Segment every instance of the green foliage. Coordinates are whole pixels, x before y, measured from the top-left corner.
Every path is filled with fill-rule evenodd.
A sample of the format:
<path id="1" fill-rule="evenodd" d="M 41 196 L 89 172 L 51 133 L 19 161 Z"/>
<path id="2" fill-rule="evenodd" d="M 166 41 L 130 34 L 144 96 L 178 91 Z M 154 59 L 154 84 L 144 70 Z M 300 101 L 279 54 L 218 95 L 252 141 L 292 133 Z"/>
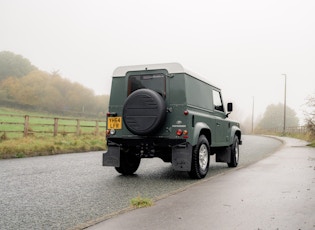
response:
<path id="1" fill-rule="evenodd" d="M 307 99 L 306 105 L 308 108 L 305 112 L 306 119 L 305 120 L 307 127 L 310 133 L 315 137 L 315 95 L 311 96 L 310 95 Z"/>
<path id="2" fill-rule="evenodd" d="M 8 52 L 0 52 L 0 103 L 5 106 L 23 108 L 23 109 L 28 108 L 35 110 L 40 110 L 62 114 L 91 116 L 96 117 L 100 115 L 102 116 L 106 113 L 108 105 L 109 97 L 108 95 L 96 96 L 93 91 L 77 83 L 73 83 L 59 76 L 58 72 L 49 73 L 39 70 L 32 66 L 28 60 L 18 55 Z"/>
<path id="3" fill-rule="evenodd" d="M 132 207 L 137 208 L 149 207 L 153 205 L 153 203 L 152 199 L 146 198 L 144 198 L 139 195 L 136 197 L 131 199 L 130 203 Z"/>
<path id="4" fill-rule="evenodd" d="M 313 147 L 315 147 L 315 140 L 311 142 L 308 146 Z"/>
<path id="5" fill-rule="evenodd" d="M 284 123 L 283 118 L 284 120 L 284 105 L 280 103 L 278 105 L 274 105 L 274 104 L 270 105 L 267 107 L 262 119 L 259 123 L 257 127 L 259 129 L 265 129 L 265 130 L 277 128 L 283 128 Z M 286 127 L 294 127 L 299 125 L 299 120 L 297 116 L 295 111 L 287 106 L 286 111 Z"/>
<path id="6" fill-rule="evenodd" d="M 22 55 L 17 55 L 11 52 L 7 51 L 4 51 L 0 52 L 0 81 L 8 77 L 21 77 L 26 75 L 32 71 L 36 69 L 37 68 L 33 66 L 29 60 L 21 56 Z"/>
<path id="7" fill-rule="evenodd" d="M 22 153 L 17 153 L 16 156 L 16 158 L 24 158 L 26 156 Z"/>

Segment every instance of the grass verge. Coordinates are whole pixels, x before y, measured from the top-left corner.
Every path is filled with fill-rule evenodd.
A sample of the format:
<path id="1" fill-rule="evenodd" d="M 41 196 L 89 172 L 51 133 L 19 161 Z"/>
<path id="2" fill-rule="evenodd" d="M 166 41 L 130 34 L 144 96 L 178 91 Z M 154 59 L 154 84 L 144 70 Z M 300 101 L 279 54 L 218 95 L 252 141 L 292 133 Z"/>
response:
<path id="1" fill-rule="evenodd" d="M 139 195 L 139 196 L 136 197 L 131 199 L 130 203 L 132 207 L 137 208 L 149 207 L 153 205 L 153 203 L 152 199 L 146 198 L 144 198 Z"/>
<path id="2" fill-rule="evenodd" d="M 291 134 L 289 133 L 285 135 L 285 136 L 299 139 L 304 140 L 308 142 L 309 142 L 308 146 L 313 147 L 315 147 L 315 136 L 310 134 L 311 133 L 301 134 Z"/>
<path id="3" fill-rule="evenodd" d="M 106 144 L 104 136 L 86 135 L 77 136 L 73 135 L 69 135 L 63 136 L 61 135 L 56 137 L 32 137 L 13 139 L 4 140 L 0 140 L 0 159 L 17 158 L 29 157 L 36 156 L 53 155 L 58 154 L 79 152 L 96 151 L 106 150 Z"/>
<path id="4" fill-rule="evenodd" d="M 314 140 L 307 146 L 314 147 L 315 147 L 315 140 Z"/>

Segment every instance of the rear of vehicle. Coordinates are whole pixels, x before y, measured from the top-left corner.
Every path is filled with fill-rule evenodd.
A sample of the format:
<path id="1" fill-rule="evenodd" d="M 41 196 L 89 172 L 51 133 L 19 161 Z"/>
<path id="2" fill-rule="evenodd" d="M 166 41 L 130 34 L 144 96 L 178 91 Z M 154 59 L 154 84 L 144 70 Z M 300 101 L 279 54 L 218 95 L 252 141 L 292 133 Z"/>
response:
<path id="1" fill-rule="evenodd" d="M 166 162 L 172 162 L 175 169 L 179 170 L 190 171 L 190 162 L 183 162 L 186 157 L 178 157 L 186 153 L 188 156 L 191 152 L 191 146 L 187 143 L 188 133 L 187 127 L 188 115 L 185 104 L 185 91 L 178 85 L 173 90 L 175 84 L 181 84 L 184 88 L 184 79 L 179 79 L 177 83 L 174 80 L 174 75 L 170 74 L 168 69 L 161 68 L 161 66 L 157 66 L 152 69 L 142 69 L 131 70 L 127 67 L 115 70 L 113 78 L 107 122 L 107 139 L 108 151 L 104 154 L 103 161 L 103 165 L 108 166 L 115 166 L 116 170 L 123 174 L 131 174 L 136 171 L 140 163 L 141 158 L 159 157 Z M 171 86 L 172 91 L 168 90 Z M 184 98 L 178 100 L 181 96 Z"/>
<path id="2" fill-rule="evenodd" d="M 224 108 L 220 90 L 183 68 L 180 64 L 175 63 L 151 65 L 119 67 L 114 71 L 109 106 L 109 111 L 107 115 L 107 139 L 108 151 L 103 154 L 103 166 L 114 166 L 117 171 L 125 175 L 133 174 L 138 168 L 142 158 L 149 158 L 158 157 L 167 162 L 171 162 L 174 169 L 180 171 L 187 171 L 192 178 L 202 178 L 206 176 L 209 166 L 210 155 L 217 153 L 217 162 L 226 162 L 231 167 L 236 167 L 238 163 L 238 146 L 241 142 L 241 135 L 238 123 L 228 120 L 226 112 Z M 232 112 L 232 103 L 229 107 L 228 112 Z"/>

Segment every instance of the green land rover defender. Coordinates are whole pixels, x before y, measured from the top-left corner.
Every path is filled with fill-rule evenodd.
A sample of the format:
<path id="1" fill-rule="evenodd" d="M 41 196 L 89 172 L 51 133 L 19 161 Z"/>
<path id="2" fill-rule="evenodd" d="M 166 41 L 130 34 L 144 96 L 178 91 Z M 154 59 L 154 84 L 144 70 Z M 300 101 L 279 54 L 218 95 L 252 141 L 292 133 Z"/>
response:
<path id="1" fill-rule="evenodd" d="M 228 115 L 232 110 L 232 103 L 227 103 L 227 111 L 224 106 L 220 89 L 209 83 L 203 78 L 187 70 L 177 63 L 168 63 L 164 64 L 157 64 L 119 67 L 114 71 L 113 75 L 109 105 L 109 111 L 107 115 L 107 127 L 106 134 L 108 150 L 103 155 L 103 166 L 113 166 L 120 173 L 124 175 L 133 174 L 139 167 L 141 158 L 148 158 L 159 157 L 165 162 L 171 162 L 174 170 L 187 171 L 190 177 L 199 179 L 205 177 L 209 168 L 210 155 L 216 154 L 216 162 L 226 162 L 229 167 L 237 167 L 239 160 L 239 146 L 241 142 L 241 132 L 239 123 L 229 120 Z"/>

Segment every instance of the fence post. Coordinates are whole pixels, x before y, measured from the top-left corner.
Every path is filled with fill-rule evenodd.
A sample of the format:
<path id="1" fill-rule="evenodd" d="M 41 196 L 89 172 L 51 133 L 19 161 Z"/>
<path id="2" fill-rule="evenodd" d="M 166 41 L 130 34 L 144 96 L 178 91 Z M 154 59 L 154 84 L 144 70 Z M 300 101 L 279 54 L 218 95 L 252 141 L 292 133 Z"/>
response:
<path id="1" fill-rule="evenodd" d="M 54 136 L 57 136 L 58 134 L 58 118 L 54 118 Z"/>
<path id="2" fill-rule="evenodd" d="M 99 124 L 97 120 L 96 122 L 96 126 L 95 135 L 97 136 L 99 132 Z"/>
<path id="3" fill-rule="evenodd" d="M 29 115 L 25 115 L 24 130 L 24 137 L 27 137 L 28 133 L 29 125 Z"/>
<path id="4" fill-rule="evenodd" d="M 80 121 L 81 120 L 77 119 L 77 123 L 76 134 L 78 137 L 80 134 Z"/>

